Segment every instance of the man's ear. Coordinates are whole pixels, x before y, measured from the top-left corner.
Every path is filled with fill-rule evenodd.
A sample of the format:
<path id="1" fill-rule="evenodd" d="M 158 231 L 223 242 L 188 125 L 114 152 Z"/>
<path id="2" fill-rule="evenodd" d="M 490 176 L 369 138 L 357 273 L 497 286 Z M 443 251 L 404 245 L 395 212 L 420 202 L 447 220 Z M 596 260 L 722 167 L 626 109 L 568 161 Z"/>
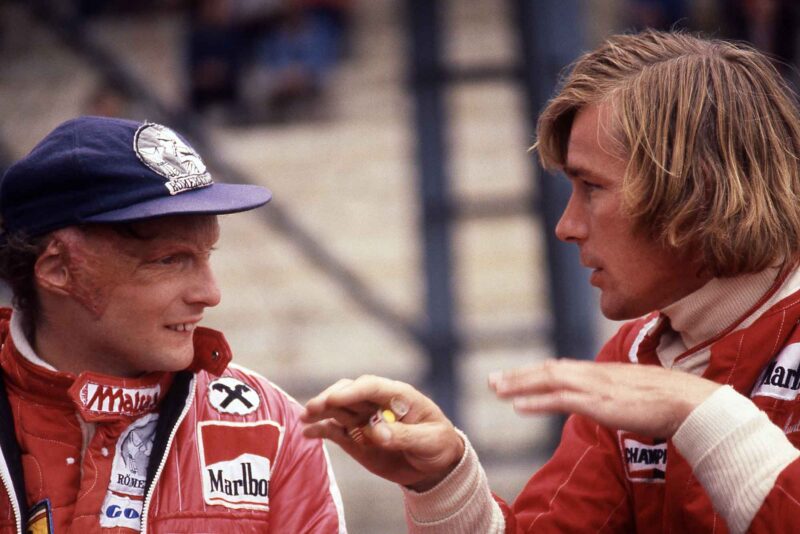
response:
<path id="1" fill-rule="evenodd" d="M 45 249 L 39 256 L 34 266 L 34 277 L 37 285 L 43 289 L 57 294 L 66 295 L 70 294 L 71 277 L 68 267 L 68 252 L 64 243 L 58 237 L 50 240 Z"/>

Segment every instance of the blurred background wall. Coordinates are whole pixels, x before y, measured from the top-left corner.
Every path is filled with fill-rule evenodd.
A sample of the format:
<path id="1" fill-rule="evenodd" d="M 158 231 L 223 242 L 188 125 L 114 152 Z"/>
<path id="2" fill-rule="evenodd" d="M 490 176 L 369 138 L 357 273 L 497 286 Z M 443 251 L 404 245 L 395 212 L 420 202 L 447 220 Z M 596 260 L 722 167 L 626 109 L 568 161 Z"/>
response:
<path id="1" fill-rule="evenodd" d="M 0 8 L 0 168 L 20 157 L 59 122 L 80 114 L 114 115 L 161 122 L 187 133 L 219 180 L 248 181 L 270 187 L 275 199 L 263 210 L 222 218 L 223 235 L 214 261 L 224 296 L 221 305 L 207 313 L 205 324 L 226 332 L 238 363 L 256 369 L 302 401 L 339 378 L 374 373 L 411 382 L 435 397 L 475 443 L 496 493 L 510 500 L 547 456 L 559 433 L 559 419 L 518 417 L 486 391 L 486 375 L 493 369 L 520 366 L 549 356 L 589 357 L 616 327 L 597 315 L 595 297 L 573 252 L 554 243 L 551 231 L 568 191 L 565 179 L 539 172 L 529 148 L 534 139 L 533 120 L 566 64 L 613 32 L 644 27 L 685 28 L 750 41 L 770 53 L 793 82 L 799 9 L 792 0 L 196 0 L 113 0 L 5 1 Z M 404 532 L 399 489 L 367 473 L 331 446 L 351 533 Z"/>

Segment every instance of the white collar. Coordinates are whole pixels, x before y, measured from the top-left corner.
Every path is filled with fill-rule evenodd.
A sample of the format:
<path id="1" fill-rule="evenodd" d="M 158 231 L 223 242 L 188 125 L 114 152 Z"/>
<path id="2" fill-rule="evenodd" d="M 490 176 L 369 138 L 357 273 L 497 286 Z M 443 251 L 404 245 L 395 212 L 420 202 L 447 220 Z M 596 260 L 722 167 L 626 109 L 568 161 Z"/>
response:
<path id="1" fill-rule="evenodd" d="M 42 359 L 38 356 L 24 333 L 23 324 L 23 313 L 15 307 L 12 312 L 10 323 L 10 332 L 14 345 L 20 354 L 28 361 L 36 365 L 52 371 L 58 371 L 52 365 Z"/>
<path id="2" fill-rule="evenodd" d="M 661 312 L 670 319 L 671 328 L 680 335 L 686 348 L 691 348 L 715 336 L 727 328 L 755 305 L 769 290 L 782 270 L 778 265 L 756 273 L 746 274 L 728 278 L 714 278 L 699 289 L 662 309 Z"/>

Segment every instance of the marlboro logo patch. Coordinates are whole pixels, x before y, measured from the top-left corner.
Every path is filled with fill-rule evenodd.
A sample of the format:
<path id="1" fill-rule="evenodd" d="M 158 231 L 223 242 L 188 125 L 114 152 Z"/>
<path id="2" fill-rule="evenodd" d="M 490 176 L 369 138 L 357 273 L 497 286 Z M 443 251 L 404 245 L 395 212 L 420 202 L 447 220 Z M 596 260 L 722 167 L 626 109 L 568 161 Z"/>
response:
<path id="1" fill-rule="evenodd" d="M 198 424 L 204 500 L 207 504 L 229 507 L 269 511 L 269 487 L 271 472 L 279 451 L 282 440 L 283 428 L 272 421 L 249 423 L 242 423 L 215 421 L 206 421 Z"/>
<path id="2" fill-rule="evenodd" d="M 789 401 L 796 400 L 800 387 L 800 343 L 794 343 L 785 347 L 780 353 L 762 372 L 752 392 L 750 397 L 764 396 Z"/>
<path id="3" fill-rule="evenodd" d="M 646 442 L 638 441 L 643 438 L 634 439 L 633 435 L 619 432 L 620 443 L 626 467 L 626 472 L 628 479 L 634 482 L 664 482 L 666 477 L 667 455 L 667 442 L 662 440 L 650 440 Z"/>

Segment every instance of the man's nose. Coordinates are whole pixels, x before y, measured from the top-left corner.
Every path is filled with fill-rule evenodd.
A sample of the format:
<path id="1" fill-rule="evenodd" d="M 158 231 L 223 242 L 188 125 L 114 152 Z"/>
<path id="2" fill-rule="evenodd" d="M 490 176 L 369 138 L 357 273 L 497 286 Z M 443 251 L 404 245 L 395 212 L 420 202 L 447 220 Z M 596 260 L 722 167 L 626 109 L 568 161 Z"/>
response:
<path id="1" fill-rule="evenodd" d="M 206 261 L 198 265 L 194 278 L 193 283 L 187 298 L 188 303 L 201 304 L 206 307 L 212 307 L 218 305 L 221 300 L 221 292 L 210 264 Z"/>
<path id="2" fill-rule="evenodd" d="M 561 240 L 567 242 L 573 242 L 577 243 L 586 239 L 588 232 L 588 228 L 583 210 L 573 191 L 557 225 L 555 231 L 557 237 Z"/>

